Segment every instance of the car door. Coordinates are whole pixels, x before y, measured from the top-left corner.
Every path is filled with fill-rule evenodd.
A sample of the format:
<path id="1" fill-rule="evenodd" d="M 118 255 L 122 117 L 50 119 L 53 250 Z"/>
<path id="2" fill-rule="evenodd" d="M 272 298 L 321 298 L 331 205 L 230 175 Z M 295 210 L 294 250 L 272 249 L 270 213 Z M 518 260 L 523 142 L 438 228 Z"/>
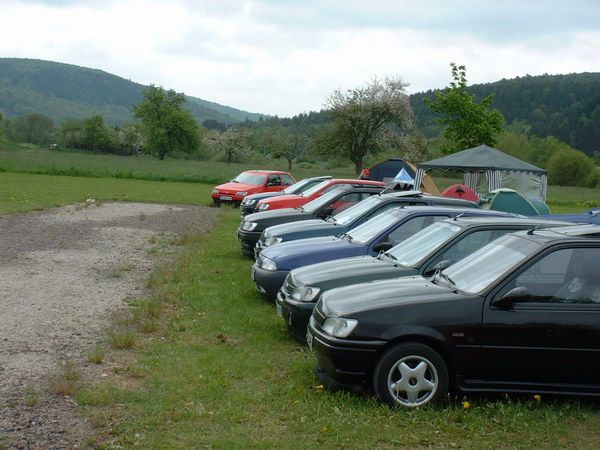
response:
<path id="1" fill-rule="evenodd" d="M 547 386 L 570 385 L 600 385 L 600 264 L 600 248 L 560 248 L 542 255 L 512 276 L 490 298 L 483 312 L 482 329 L 482 376 L 484 380 L 516 385 L 542 384 Z M 575 273 L 583 267 L 592 286 L 581 299 L 572 300 L 570 291 L 583 285 Z M 501 298 L 518 287 L 524 296 L 512 305 L 494 306 L 494 300 Z"/>
<path id="2" fill-rule="evenodd" d="M 267 179 L 266 185 L 265 186 L 265 190 L 270 192 L 274 192 L 282 190 L 285 186 L 283 186 L 281 182 L 280 175 L 278 174 L 270 174 Z"/>

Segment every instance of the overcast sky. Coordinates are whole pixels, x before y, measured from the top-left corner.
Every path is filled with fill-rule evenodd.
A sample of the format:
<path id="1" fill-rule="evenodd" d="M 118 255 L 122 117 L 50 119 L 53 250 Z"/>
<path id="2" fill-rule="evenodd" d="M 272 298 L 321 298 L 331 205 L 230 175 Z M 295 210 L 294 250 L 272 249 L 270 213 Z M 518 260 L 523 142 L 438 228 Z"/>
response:
<path id="1" fill-rule="evenodd" d="M 142 84 L 152 84 L 239 109 L 284 117 L 322 108 L 326 97 L 338 88 L 345 90 L 364 85 L 373 77 L 401 77 L 408 85 L 408 93 L 446 87 L 450 81 L 450 62 L 466 65 L 469 85 L 526 75 L 600 72 L 600 0 L 452 0 L 253 0 L 0 0 L 0 57 L 36 58 L 100 69 Z"/>

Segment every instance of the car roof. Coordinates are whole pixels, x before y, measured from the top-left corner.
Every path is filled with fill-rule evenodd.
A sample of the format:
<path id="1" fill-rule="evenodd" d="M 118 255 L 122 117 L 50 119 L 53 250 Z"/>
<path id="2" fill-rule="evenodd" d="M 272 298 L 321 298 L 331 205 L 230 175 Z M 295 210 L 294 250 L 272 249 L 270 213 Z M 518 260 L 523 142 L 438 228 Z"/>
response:
<path id="1" fill-rule="evenodd" d="M 257 169 L 253 169 L 251 170 L 246 170 L 242 172 L 244 173 L 248 173 L 267 174 L 289 174 L 288 172 L 276 170 L 265 170 Z"/>
<path id="2" fill-rule="evenodd" d="M 429 206 L 421 205 L 398 205 L 397 207 L 391 208 L 385 212 L 397 210 L 417 214 L 432 214 L 450 212 L 469 215 L 473 214 L 480 215 L 506 217 L 515 216 L 510 213 L 465 207 L 449 205 L 427 205 Z"/>
<path id="3" fill-rule="evenodd" d="M 443 221 L 455 223 L 461 226 L 468 227 L 472 226 L 474 227 L 482 225 L 491 225 L 530 224 L 533 226 L 541 228 L 544 227 L 571 227 L 576 225 L 567 222 L 555 220 L 539 219 L 534 217 L 516 216 L 484 216 L 458 216 L 453 218 L 445 219 Z"/>

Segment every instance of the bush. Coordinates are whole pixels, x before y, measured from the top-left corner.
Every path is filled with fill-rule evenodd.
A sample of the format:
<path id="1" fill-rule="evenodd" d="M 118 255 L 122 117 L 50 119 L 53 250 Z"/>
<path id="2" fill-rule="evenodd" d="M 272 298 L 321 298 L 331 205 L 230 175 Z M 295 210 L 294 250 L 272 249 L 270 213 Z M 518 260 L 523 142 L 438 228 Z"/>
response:
<path id="1" fill-rule="evenodd" d="M 576 150 L 568 149 L 562 149 L 551 156 L 548 162 L 548 180 L 549 184 L 565 186 L 571 185 L 580 186 L 589 186 L 589 183 L 597 184 L 594 177 L 595 167 L 591 159 L 581 152 Z"/>

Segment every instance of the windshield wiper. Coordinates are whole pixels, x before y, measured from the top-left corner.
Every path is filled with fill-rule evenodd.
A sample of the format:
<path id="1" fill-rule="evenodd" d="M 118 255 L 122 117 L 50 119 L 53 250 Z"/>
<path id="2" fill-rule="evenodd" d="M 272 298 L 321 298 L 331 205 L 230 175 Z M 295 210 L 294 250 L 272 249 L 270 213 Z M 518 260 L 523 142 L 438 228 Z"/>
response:
<path id="1" fill-rule="evenodd" d="M 347 242 L 352 242 L 352 238 L 348 233 L 344 233 L 338 237 L 341 237 L 339 238 L 349 241 Z"/>
<path id="2" fill-rule="evenodd" d="M 456 288 L 456 284 L 452 279 L 452 278 L 442 271 L 438 271 L 437 273 L 438 279 L 441 278 L 445 279 L 448 283 L 453 292 L 458 292 L 458 289 Z"/>

